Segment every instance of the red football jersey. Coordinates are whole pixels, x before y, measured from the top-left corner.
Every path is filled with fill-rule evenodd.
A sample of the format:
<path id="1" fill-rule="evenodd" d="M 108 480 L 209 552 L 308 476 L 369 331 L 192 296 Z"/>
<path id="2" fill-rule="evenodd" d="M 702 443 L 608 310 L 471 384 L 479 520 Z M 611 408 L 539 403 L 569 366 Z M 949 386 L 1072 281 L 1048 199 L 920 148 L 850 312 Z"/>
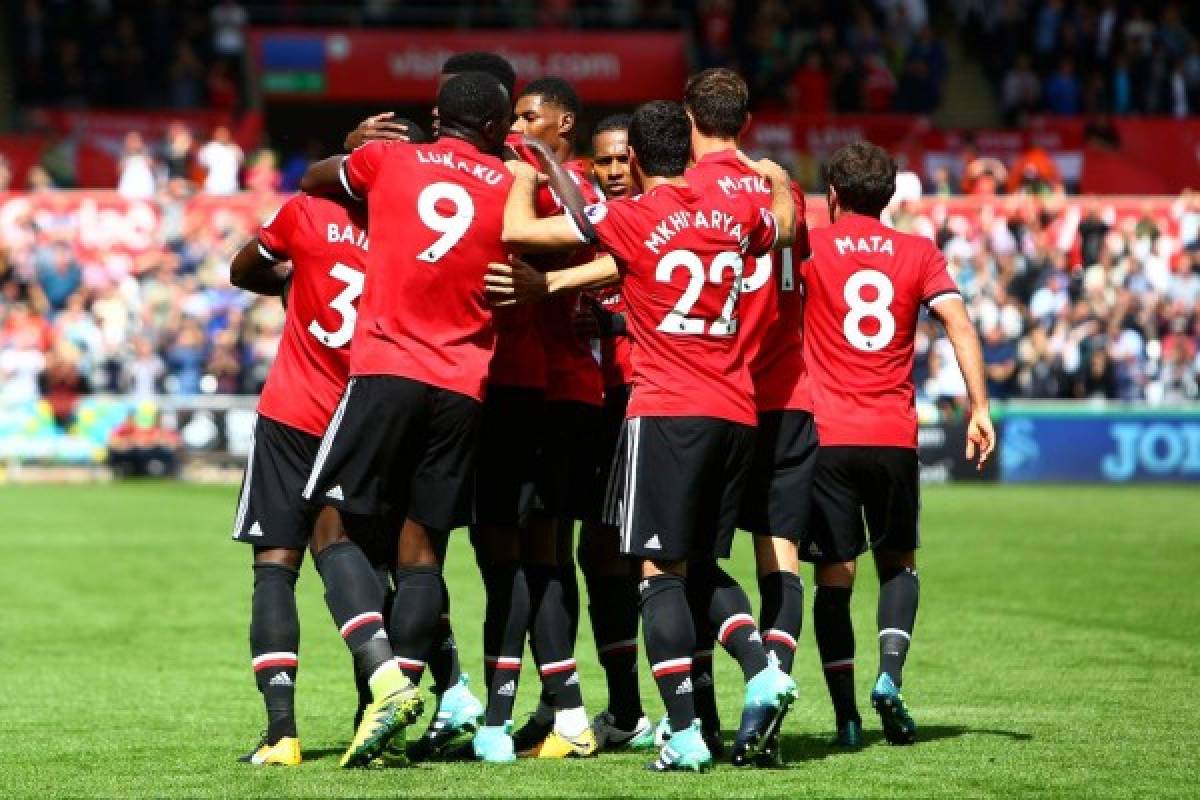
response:
<path id="1" fill-rule="evenodd" d="M 929 306 L 958 292 L 941 253 L 930 239 L 892 231 L 875 218 L 844 213 L 834 224 L 811 232 L 813 258 L 801 267 L 806 290 L 806 351 L 820 444 L 829 445 L 917 447 L 917 426 L 913 380 L 914 338 L 922 304 Z"/>
<path id="2" fill-rule="evenodd" d="M 373 232 L 368 260 L 368 278 L 359 309 L 359 318 L 351 358 L 350 375 L 397 375 L 481 399 L 496 340 L 492 314 L 483 292 L 483 280 L 489 261 L 506 261 L 509 251 L 502 243 L 503 209 L 513 178 L 498 158 L 481 152 L 465 141 L 446 136 L 433 143 L 417 145 L 392 141 L 375 141 L 358 148 L 342 162 L 342 178 L 348 193 L 368 200 L 369 227 Z"/>
<path id="3" fill-rule="evenodd" d="M 632 384 L 631 341 L 628 335 L 601 338 L 601 366 L 605 389 Z M 592 294 L 608 313 L 627 313 L 620 286 L 602 289 Z"/>
<path id="4" fill-rule="evenodd" d="M 794 245 L 760 256 L 747 265 L 739 299 L 740 333 L 745 340 L 746 354 L 754 384 L 757 407 L 761 411 L 784 410 L 812 410 L 812 398 L 803 350 L 803 290 L 796 274 L 797 262 L 809 256 L 804 197 L 801 191 L 793 184 L 797 223 Z M 730 196 L 745 195 L 764 209 L 770 209 L 771 195 L 770 183 L 741 162 L 734 149 L 707 154 L 685 175 L 702 192 L 722 192 Z"/>
<path id="5" fill-rule="evenodd" d="M 721 193 L 700 194 L 694 187 L 665 184 L 635 198 L 615 200 L 586 207 L 584 214 L 600 245 L 614 257 L 623 277 L 623 297 L 628 310 L 627 323 L 632 337 L 633 386 L 627 416 L 705 416 L 753 426 L 757 420 L 751 379 L 738 332 L 736 308 L 745 255 L 757 256 L 769 250 L 778 234 L 774 217 L 744 197 L 730 197 Z"/>
<path id="6" fill-rule="evenodd" d="M 316 436 L 322 436 L 347 384 L 351 338 L 356 325 L 357 303 L 363 289 L 368 245 L 365 208 L 347 199 L 342 201 L 298 194 L 291 197 L 261 229 L 258 236 L 260 254 L 276 262 L 291 261 L 293 268 L 285 322 L 280 345 L 259 400 L 259 414 Z"/>
<path id="7" fill-rule="evenodd" d="M 579 337 L 574 331 L 573 319 L 580 302 L 580 292 L 568 292 L 547 299 L 539 307 L 546 363 L 546 399 L 552 401 L 571 401 L 601 406 L 603 400 L 603 379 L 599 363 L 595 359 L 589 342 Z M 578 159 L 561 165 L 580 189 L 585 203 L 591 204 L 601 199 L 590 181 L 584 163 Z M 552 216 L 562 213 L 563 207 L 561 201 L 546 185 L 538 190 L 536 206 L 540 216 Z M 597 255 L 592 247 L 581 247 L 562 263 L 564 267 L 587 263 Z"/>

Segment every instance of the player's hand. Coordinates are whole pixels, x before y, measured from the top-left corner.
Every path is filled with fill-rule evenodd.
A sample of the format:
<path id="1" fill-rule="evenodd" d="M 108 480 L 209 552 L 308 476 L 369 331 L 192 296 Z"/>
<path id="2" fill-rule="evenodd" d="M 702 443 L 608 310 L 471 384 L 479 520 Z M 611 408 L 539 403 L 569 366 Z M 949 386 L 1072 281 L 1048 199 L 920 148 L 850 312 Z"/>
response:
<path id="1" fill-rule="evenodd" d="M 777 185 L 787 185 L 791 179 L 787 171 L 780 165 L 766 158 L 758 160 L 752 159 L 739 149 L 736 154 L 742 163 L 766 179 Z"/>
<path id="2" fill-rule="evenodd" d="M 977 470 L 981 470 L 988 459 L 992 454 L 996 445 L 996 436 L 993 424 L 987 409 L 978 409 L 971 412 L 966 433 L 966 446 L 965 453 L 967 461 L 974 461 L 978 455 Z"/>
<path id="3" fill-rule="evenodd" d="M 519 180 L 523 178 L 530 180 L 536 185 L 541 185 L 548 182 L 548 176 L 537 171 L 537 169 L 522 160 L 511 160 L 503 162 L 511 174 Z"/>
<path id="4" fill-rule="evenodd" d="M 351 151 L 371 140 L 379 140 L 410 141 L 408 126 L 402 123 L 389 122 L 395 115 L 391 111 L 368 117 L 359 124 L 357 128 L 349 133 L 345 138 L 344 145 L 347 152 Z"/>
<path id="5" fill-rule="evenodd" d="M 547 276 L 513 255 L 507 263 L 491 262 L 488 266 L 488 272 L 484 277 L 485 292 L 493 306 L 505 306 L 535 302 L 548 295 Z"/>

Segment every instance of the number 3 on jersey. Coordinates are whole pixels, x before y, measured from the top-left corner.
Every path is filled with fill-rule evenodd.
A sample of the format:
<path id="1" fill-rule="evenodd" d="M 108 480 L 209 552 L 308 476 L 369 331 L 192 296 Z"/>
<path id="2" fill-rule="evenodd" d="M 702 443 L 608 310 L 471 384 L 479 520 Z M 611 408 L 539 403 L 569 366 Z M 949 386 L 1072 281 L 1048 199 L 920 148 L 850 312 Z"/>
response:
<path id="1" fill-rule="evenodd" d="M 857 349 L 870 352 L 877 351 L 887 346 L 895 335 L 897 322 L 889 309 L 895 295 L 893 285 L 887 275 L 877 270 L 856 271 L 847 281 L 844 288 L 844 299 L 850 308 L 843 321 L 843 332 L 848 342 Z M 862 324 L 867 319 L 876 320 L 878 331 L 873 334 L 863 333 Z M 875 289 L 875 299 L 868 300 L 863 297 L 863 290 L 868 287 Z"/>
<path id="2" fill-rule="evenodd" d="M 315 320 L 311 321 L 308 330 L 321 343 L 331 348 L 341 348 L 350 342 L 356 322 L 357 312 L 354 303 L 362 293 L 364 285 L 364 274 L 342 263 L 336 262 L 329 272 L 330 276 L 347 285 L 330 303 L 330 307 L 341 315 L 341 325 L 335 332 L 328 332 Z"/>

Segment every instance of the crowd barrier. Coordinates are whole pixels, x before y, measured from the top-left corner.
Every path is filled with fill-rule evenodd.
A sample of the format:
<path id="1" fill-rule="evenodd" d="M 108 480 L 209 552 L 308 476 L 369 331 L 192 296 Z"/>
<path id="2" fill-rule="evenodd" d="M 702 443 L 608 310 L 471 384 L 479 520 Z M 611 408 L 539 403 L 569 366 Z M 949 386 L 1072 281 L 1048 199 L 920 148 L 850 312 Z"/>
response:
<path id="1" fill-rule="evenodd" d="M 992 481 L 1029 483 L 1043 482 L 1129 483 L 1134 482 L 1200 482 L 1200 407 L 1154 409 L 1106 404 L 1029 403 L 998 406 L 996 420 L 1000 443 L 997 456 L 981 472 L 964 456 L 965 426 L 962 421 L 923 420 L 918 434 L 922 481 L 929 483 Z M 160 426 L 178 435 L 183 463 L 225 469 L 240 468 L 249 450 L 254 426 L 256 397 L 219 395 L 190 397 L 168 395 L 138 400 L 109 395 L 84 398 L 68 431 L 58 428 L 47 404 L 36 402 L 0 407 L 0 465 L 11 467 L 26 464 L 73 467 L 101 465 L 107 461 L 106 445 L 116 428 L 147 407 L 158 413 Z"/>

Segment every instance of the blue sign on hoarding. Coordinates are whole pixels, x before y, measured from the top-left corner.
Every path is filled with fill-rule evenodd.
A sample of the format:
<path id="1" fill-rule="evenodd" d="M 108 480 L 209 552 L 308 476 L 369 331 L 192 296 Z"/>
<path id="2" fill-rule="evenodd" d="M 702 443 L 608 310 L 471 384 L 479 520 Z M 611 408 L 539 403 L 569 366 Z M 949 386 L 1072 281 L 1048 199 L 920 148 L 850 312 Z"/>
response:
<path id="1" fill-rule="evenodd" d="M 1071 412 L 1012 411 L 1004 416 L 1000 453 L 1001 475 L 1003 481 L 1159 482 L 1200 481 L 1200 414 L 1183 412 L 1115 411 L 1081 411 Z"/>

